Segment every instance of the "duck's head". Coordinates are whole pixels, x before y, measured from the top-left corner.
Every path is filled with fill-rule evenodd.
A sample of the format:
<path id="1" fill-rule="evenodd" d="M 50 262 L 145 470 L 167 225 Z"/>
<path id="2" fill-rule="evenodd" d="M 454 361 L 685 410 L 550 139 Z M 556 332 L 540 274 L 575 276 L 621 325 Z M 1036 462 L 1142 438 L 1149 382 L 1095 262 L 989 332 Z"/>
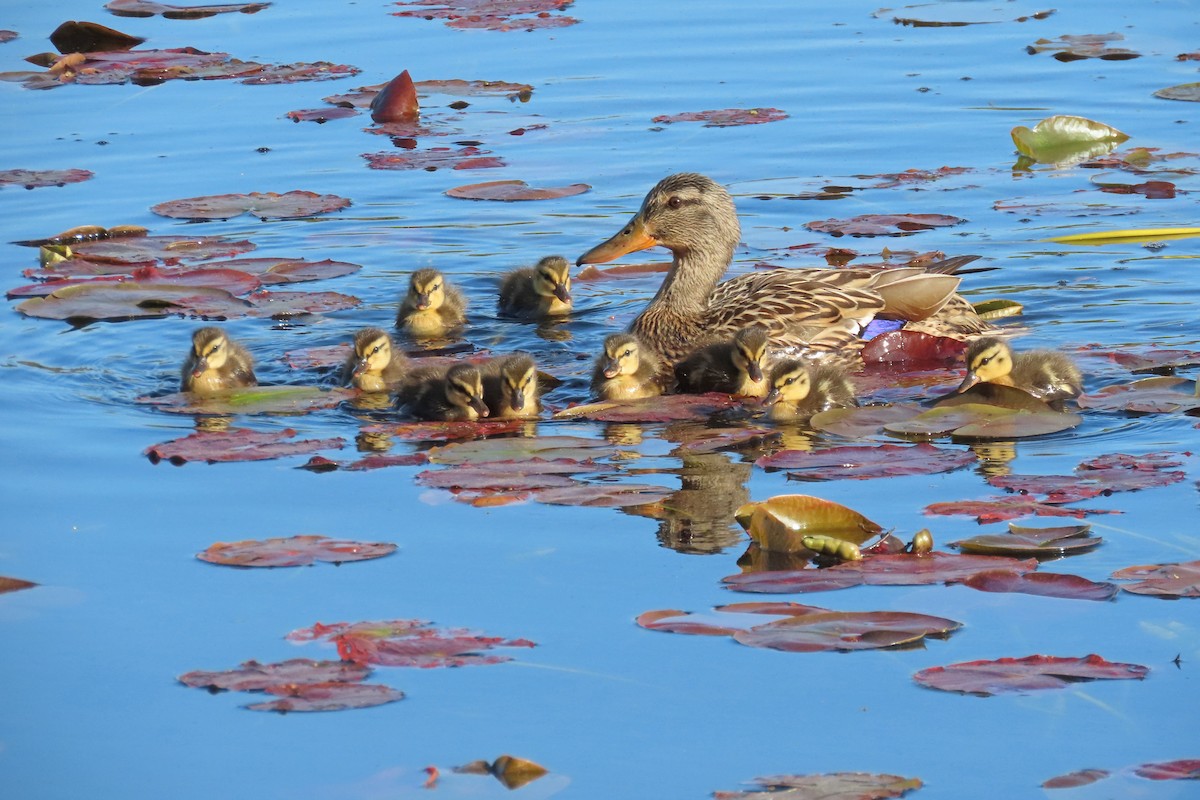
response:
<path id="1" fill-rule="evenodd" d="M 604 342 L 604 350 L 601 363 L 604 376 L 609 379 L 635 374 L 640 367 L 641 351 L 639 340 L 635 336 L 625 333 L 617 333 L 607 336 Z"/>
<path id="2" fill-rule="evenodd" d="M 480 418 L 489 416 L 489 411 L 483 399 L 482 377 L 478 368 L 468 364 L 459 364 L 450 368 L 446 375 L 446 385 L 445 390 L 447 401 L 452 405 L 459 408 L 472 409 Z"/>
<path id="3" fill-rule="evenodd" d="M 695 173 L 678 173 L 663 179 L 647 194 L 639 210 L 622 230 L 605 242 L 591 249 L 578 258 L 577 264 L 604 263 L 628 253 L 656 246 L 666 247 L 678 257 L 693 251 L 708 253 L 724 267 L 729 261 L 740 237 L 740 229 L 733 200 L 725 188 L 708 177 Z"/>
<path id="4" fill-rule="evenodd" d="M 1013 355 L 1011 347 L 1005 340 L 994 337 L 986 337 L 975 340 L 968 348 L 965 357 L 968 373 L 956 391 L 960 393 L 981 382 L 992 382 L 1009 374 L 1013 367 Z"/>
<path id="5" fill-rule="evenodd" d="M 445 300 L 444 276 L 435 269 L 425 268 L 417 271 L 412 274 L 408 293 L 414 307 L 421 311 L 430 310 L 435 310 L 441 306 Z"/>
<path id="6" fill-rule="evenodd" d="M 194 331 L 192 338 L 192 349 L 194 357 L 192 376 L 196 378 L 209 369 L 220 370 L 226 363 L 228 358 L 229 340 L 221 329 L 214 327 L 205 327 Z"/>
<path id="7" fill-rule="evenodd" d="M 752 382 L 760 383 L 764 380 L 763 366 L 766 358 L 769 336 L 767 328 L 761 325 L 753 325 L 742 329 L 734 337 L 733 361 L 736 368 L 747 375 Z"/>
<path id="8" fill-rule="evenodd" d="M 772 372 L 768 393 L 763 401 L 765 405 L 773 405 L 780 402 L 797 403 L 807 398 L 811 390 L 811 374 L 805 362 L 798 359 L 790 359 L 779 363 Z"/>
<path id="9" fill-rule="evenodd" d="M 535 266 L 534 281 L 534 290 L 539 296 L 557 298 L 560 302 L 568 304 L 571 302 L 569 264 L 562 256 L 549 256 L 541 259 Z"/>
<path id="10" fill-rule="evenodd" d="M 393 351 L 393 345 L 390 335 L 384 330 L 377 328 L 367 328 L 356 332 L 354 339 L 354 364 L 352 374 L 356 376 L 381 373 L 391 362 Z"/>
<path id="11" fill-rule="evenodd" d="M 515 354 L 504 359 L 500 365 L 500 373 L 501 389 L 510 406 L 516 411 L 523 411 L 528 400 L 536 396 L 537 376 L 536 364 L 533 358 L 525 354 Z"/>

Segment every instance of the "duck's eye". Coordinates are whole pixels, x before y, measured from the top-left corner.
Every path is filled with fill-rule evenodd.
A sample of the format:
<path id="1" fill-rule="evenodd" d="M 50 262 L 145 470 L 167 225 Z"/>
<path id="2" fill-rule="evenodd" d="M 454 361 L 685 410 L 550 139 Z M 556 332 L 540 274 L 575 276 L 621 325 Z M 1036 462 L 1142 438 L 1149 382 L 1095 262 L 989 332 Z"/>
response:
<path id="1" fill-rule="evenodd" d="M 633 349 L 627 349 L 622 353 L 621 358 L 630 358 L 633 354 Z"/>
<path id="2" fill-rule="evenodd" d="M 382 348 L 382 345 L 377 345 L 371 349 L 371 356 L 380 352 Z"/>
<path id="3" fill-rule="evenodd" d="M 683 200 L 678 196 L 672 196 L 667 200 L 667 205 L 672 209 L 676 209 L 680 208 L 683 204 Z"/>

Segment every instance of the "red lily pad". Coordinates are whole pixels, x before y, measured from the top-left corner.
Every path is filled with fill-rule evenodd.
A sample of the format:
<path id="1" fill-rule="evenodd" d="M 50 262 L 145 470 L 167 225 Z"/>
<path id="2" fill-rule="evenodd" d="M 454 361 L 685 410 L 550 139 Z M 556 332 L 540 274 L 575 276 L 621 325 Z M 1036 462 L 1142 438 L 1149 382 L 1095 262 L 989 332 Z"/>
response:
<path id="1" fill-rule="evenodd" d="M 197 555 L 198 559 L 214 564 L 242 567 L 281 567 L 310 566 L 319 560 L 336 564 L 380 558 L 395 552 L 397 546 L 391 543 L 379 542 L 372 543 L 330 538 L 318 535 L 298 535 L 289 537 L 216 543 Z"/>
<path id="2" fill-rule="evenodd" d="M 569 26 L 579 21 L 571 17 L 553 13 L 563 11 L 573 0 L 479 0 L 416 0 L 412 2 L 396 2 L 402 11 L 393 12 L 393 16 L 443 20 L 448 27 L 467 29 L 483 29 L 497 31 L 531 30 Z"/>
<path id="3" fill-rule="evenodd" d="M 956 363 L 960 361 L 967 346 L 965 342 L 922 332 L 900 329 L 879 335 L 867 342 L 860 354 L 865 364 L 894 364 L 923 365 Z"/>
<path id="4" fill-rule="evenodd" d="M 181 438 L 151 446 L 143 452 L 155 465 L 164 459 L 177 466 L 190 461 L 204 461 L 208 463 L 267 460 L 286 456 L 307 454 L 318 450 L 343 448 L 345 441 L 341 438 L 295 440 L 297 432 L 292 429 L 270 432 L 236 428 L 223 431 L 198 431 Z"/>
<path id="5" fill-rule="evenodd" d="M 380 170 L 404 170 L 415 169 L 434 171 L 440 168 L 461 169 L 476 169 L 504 167 L 505 163 L 501 158 L 490 156 L 490 151 L 467 145 L 456 150 L 448 147 L 436 147 L 421 151 L 381 152 L 361 155 L 367 160 L 369 168 Z"/>
<path id="6" fill-rule="evenodd" d="M 1089 474 L 1089 470 L 1105 471 L 1118 469 L 1141 472 L 1151 472 L 1183 465 L 1182 457 L 1190 454 L 1165 451 L 1157 451 L 1138 455 L 1116 453 L 1099 456 L 1082 462 L 1075 470 L 1080 474 Z"/>
<path id="7" fill-rule="evenodd" d="M 271 85 L 334 80 L 358 74 L 361 70 L 353 66 L 338 65 L 323 61 L 311 63 L 303 62 L 280 65 L 262 65 L 259 70 L 242 79 L 241 83 L 249 85 Z"/>
<path id="8" fill-rule="evenodd" d="M 1100 185 L 1100 191 L 1112 194 L 1138 194 L 1150 199 L 1172 199 L 1176 197 L 1177 188 L 1175 184 L 1167 181 L 1159 181 L 1155 180 L 1134 184 L 1107 183 Z"/>
<path id="9" fill-rule="evenodd" d="M 234 240 L 217 236 L 193 236 L 163 235 L 118 238 L 82 243 L 73 247 L 75 256 L 89 261 L 134 266 L 142 266 L 149 262 L 156 262 L 166 265 L 176 265 L 183 261 L 196 261 L 235 256 L 255 249 L 257 245 L 247 240 Z M 68 268 L 75 259 L 71 259 L 57 265 Z M 63 274 L 97 274 L 93 273 L 64 272 Z"/>
<path id="10" fill-rule="evenodd" d="M 989 696 L 1002 693 L 1023 693 L 1036 690 L 1064 688 L 1082 681 L 1099 680 L 1143 679 L 1149 671 L 1148 667 L 1127 663 L 1112 663 L 1095 654 L 1080 658 L 1068 658 L 1036 655 L 1022 658 L 1003 658 L 990 661 L 984 660 L 927 668 L 914 673 L 914 680 L 929 688 L 982 696 Z"/>
<path id="11" fill-rule="evenodd" d="M 363 433 L 390 437 L 400 441 L 412 442 L 450 441 L 519 432 L 528 424 L 526 420 L 518 419 L 489 419 L 478 421 L 387 423 L 379 423 L 363 426 Z M 337 363 L 345 362 L 344 355 Z"/>
<path id="12" fill-rule="evenodd" d="M 351 471 L 360 471 L 399 466 L 414 466 L 428 463 L 428 456 L 423 453 L 408 453 L 406 454 L 372 454 L 345 465 L 344 469 Z"/>
<path id="13" fill-rule="evenodd" d="M 35 583 L 10 577 L 0 576 L 0 594 L 27 589 L 38 585 Z"/>
<path id="14" fill-rule="evenodd" d="M 237 669 L 221 671 L 195 671 L 179 676 L 178 680 L 187 686 L 212 690 L 261 691 L 271 686 L 326 683 L 331 682 L 351 683 L 365 679 L 372 672 L 369 667 L 344 661 L 315 661 L 307 659 L 293 659 L 283 662 L 264 664 L 251 660 L 242 663 Z"/>
<path id="15" fill-rule="evenodd" d="M 1105 582 L 1094 582 L 1076 575 L 1058 573 L 1036 572 L 1019 573 L 1008 570 L 992 570 L 974 574 L 959 583 L 977 590 L 991 592 L 1019 593 L 1068 599 L 1078 599 L 1104 601 L 1111 600 L 1118 592 L 1118 585 Z"/>
<path id="16" fill-rule="evenodd" d="M 167 19 L 195 19 L 211 17 L 223 13 L 240 13 L 251 14 L 256 13 L 270 6 L 271 2 L 255 2 L 220 5 L 178 6 L 143 0 L 111 0 L 103 7 L 117 16 L 142 18 L 160 15 Z"/>
<path id="17" fill-rule="evenodd" d="M 691 455 L 709 453 L 749 446 L 760 446 L 780 438 L 780 432 L 772 429 L 743 427 L 714 427 L 701 423 L 690 426 L 685 423 L 674 427 L 665 433 L 667 439 L 680 445 L 673 453 Z"/>
<path id="18" fill-rule="evenodd" d="M 139 403 L 153 406 L 158 410 L 168 413 L 192 415 L 267 414 L 303 414 L 318 410 L 333 408 L 355 395 L 353 390 L 308 386 L 277 385 L 273 386 L 257 386 L 233 389 L 214 395 L 198 396 L 187 391 L 158 396 L 137 398 Z"/>
<path id="19" fill-rule="evenodd" d="M 1044 528 L 1030 528 L 1014 526 L 1010 523 L 1010 532 L 1005 534 L 984 534 L 950 543 L 949 545 L 966 553 L 991 555 L 1028 556 L 1046 558 L 1055 558 L 1087 551 L 1102 543 L 1102 538 L 1091 534 L 1091 526 L 1086 524 Z"/>
<path id="20" fill-rule="evenodd" d="M 1103 356 L 1134 373 L 1143 372 L 1172 371 L 1178 368 L 1200 364 L 1200 351 L 1194 351 L 1178 349 L 1157 349 L 1141 352 L 1129 352 L 1118 350 L 1089 350 L 1086 355 Z"/>
<path id="21" fill-rule="evenodd" d="M 362 301 L 356 297 L 336 292 L 302 292 L 268 291 L 263 290 L 248 295 L 246 299 L 251 307 L 246 316 L 281 319 L 308 314 L 330 313 L 352 309 L 360 305 Z M 216 312 L 199 303 L 192 303 L 193 307 L 203 315 L 210 317 L 215 316 Z"/>
<path id="22" fill-rule="evenodd" d="M 353 683 L 328 682 L 313 684 L 291 684 L 266 687 L 265 692 L 280 696 L 278 700 L 267 701 L 246 705 L 246 709 L 256 711 L 271 711 L 279 713 L 333 711 L 372 707 L 402 700 L 405 696 L 403 692 L 384 685 Z"/>
<path id="23" fill-rule="evenodd" d="M 762 469 L 786 469 L 789 480 L 818 481 L 844 479 L 857 480 L 908 475 L 933 474 L 953 471 L 976 463 L 976 457 L 970 451 L 954 451 L 923 443 L 911 446 L 886 444 L 873 446 L 845 446 L 812 451 L 786 450 L 760 458 L 754 463 Z"/>
<path id="24" fill-rule="evenodd" d="M 743 628 L 730 624 L 726 624 L 718 617 L 709 622 L 708 616 L 675 609 L 661 609 L 644 612 L 635 619 L 636 624 L 648 630 L 693 635 L 731 636 Z M 827 609 L 787 602 L 771 603 L 742 603 L 719 606 L 713 610 L 724 613 L 759 614 L 777 614 L 781 616 L 791 616 L 809 613 L 826 613 Z"/>
<path id="25" fill-rule="evenodd" d="M 654 117 L 652 122 L 662 124 L 671 124 L 679 122 L 704 122 L 706 127 L 726 127 L 766 123 L 787 119 L 789 115 L 780 109 L 772 108 L 755 108 L 743 109 L 731 108 L 729 109 L 711 110 L 696 112 L 687 112 L 671 115 L 662 115 Z"/>
<path id="26" fill-rule="evenodd" d="M 507 640 L 499 637 L 487 637 L 466 629 L 435 629 L 416 620 L 395 620 L 391 621 L 333 625 L 296 632 L 288 636 L 311 634 L 310 638 L 330 638 L 336 645 L 343 660 L 364 664 L 429 668 L 501 663 L 511 660 L 510 656 L 487 652 L 499 647 L 535 647 L 534 643 L 524 639 Z"/>
<path id="27" fill-rule="evenodd" d="M 805 223 L 804 227 L 814 232 L 827 233 L 836 237 L 847 235 L 858 237 L 911 235 L 916 232 L 961 224 L 965 219 L 943 214 L 869 214 L 846 219 L 831 219 Z"/>
<path id="28" fill-rule="evenodd" d="M 562 186 L 537 188 L 531 187 L 522 180 L 504 180 L 467 185 L 451 188 L 444 193 L 449 196 L 462 199 L 503 201 L 507 202 L 557 199 L 580 194 L 590 190 L 591 185 L 579 183 Z"/>
<path id="29" fill-rule="evenodd" d="M 665 501 L 673 494 L 662 486 L 646 484 L 585 482 L 578 481 L 570 486 L 544 488 L 533 493 L 534 499 L 544 504 L 555 505 L 621 508 Z"/>
<path id="30" fill-rule="evenodd" d="M 1176 761 L 1150 763 L 1139 766 L 1133 771 L 1140 777 L 1151 780 L 1191 780 L 1200 779 L 1200 759 L 1181 759 Z"/>
<path id="31" fill-rule="evenodd" d="M 42 297 L 69 286 L 94 283 L 130 282 L 140 284 L 164 283 L 179 286 L 202 286 L 224 290 L 233 295 L 244 295 L 261 287 L 261 283 L 256 277 L 240 271 L 227 269 L 161 269 L 152 266 L 134 269 L 132 275 L 112 275 L 93 277 L 55 279 L 10 289 L 7 293 L 8 298 L 23 297 Z"/>
<path id="32" fill-rule="evenodd" d="M 883 800 L 900 797 L 908 792 L 922 787 L 922 780 L 915 778 L 906 778 L 894 775 L 847 772 L 824 774 L 802 775 L 778 775 L 756 778 L 755 782 L 762 788 L 748 791 L 717 791 L 713 793 L 714 800 Z"/>
<path id="33" fill-rule="evenodd" d="M 425 471 L 416 476 L 417 483 L 428 487 L 446 489 L 456 493 L 464 491 L 476 492 L 481 491 L 527 491 L 576 485 L 569 475 L 601 470 L 601 466 L 594 463 L 577 461 L 572 459 L 550 459 L 533 458 L 523 461 L 492 461 L 473 464 L 466 464 Z"/>
<path id="34" fill-rule="evenodd" d="M 689 395 L 681 394 L 624 401 L 604 401 L 571 407 L 561 410 L 554 415 L 554 419 L 586 419 L 614 423 L 647 423 L 707 419 L 714 413 L 739 405 L 739 401 L 728 395 L 711 393 L 700 395 Z"/>
<path id="35" fill-rule="evenodd" d="M 1132 566 L 1114 572 L 1110 577 L 1115 580 L 1133 580 L 1138 582 L 1120 586 L 1124 591 L 1173 599 L 1183 597 L 1200 597 L 1200 561 Z"/>
<path id="36" fill-rule="evenodd" d="M 1036 494 L 1043 495 L 1041 502 L 1056 504 L 1076 502 L 1089 499 L 1106 494 L 1110 491 L 1098 482 L 1078 476 L 1053 475 L 1026 476 L 1009 474 L 990 476 L 987 481 L 992 486 L 1023 495 Z"/>
<path id="37" fill-rule="evenodd" d="M 145 38 L 133 36 L 93 22 L 72 20 L 60 24 L 48 37 L 59 53 L 87 53 L 99 51 L 122 51 L 129 50 L 144 42 Z"/>
<path id="38" fill-rule="evenodd" d="M 19 38 L 19 34 L 15 31 L 7 30 L 0 30 L 0 45 Z"/>
<path id="39" fill-rule="evenodd" d="M 1194 381 L 1172 376 L 1163 376 L 1142 379 L 1126 384 L 1118 384 L 1105 387 L 1093 393 L 1081 395 L 1076 401 L 1081 408 L 1105 411 L 1123 411 L 1142 414 L 1181 412 L 1200 407 L 1200 398 L 1195 394 Z"/>
<path id="40" fill-rule="evenodd" d="M 154 283 L 143 284 L 129 281 L 76 284 L 57 289 L 44 297 L 32 297 L 18 304 L 15 310 L 28 316 L 46 319 L 64 320 L 76 325 L 99 321 L 119 321 L 162 318 L 173 315 L 224 318 L 243 316 L 252 308 L 248 302 L 237 298 L 225 290 L 207 287 Z"/>
<path id="41" fill-rule="evenodd" d="M 261 219 L 297 219 L 340 210 L 350 206 L 350 200 L 334 195 L 321 195 L 307 191 L 294 190 L 281 194 L 272 192 L 205 196 L 170 201 L 151 206 L 151 211 L 159 215 L 178 219 L 197 220 L 229 219 L 248 212 Z"/>
<path id="42" fill-rule="evenodd" d="M 415 122 L 421 115 L 415 86 L 408 70 L 404 70 L 379 91 L 370 103 L 371 118 L 376 123 Z"/>
<path id="43" fill-rule="evenodd" d="M 89 180 L 95 175 L 91 171 L 83 169 L 41 170 L 10 169 L 0 171 L 0 185 L 15 185 L 22 186 L 27 189 L 41 188 L 55 186 L 61 187 L 69 183 L 77 183 Z"/>
<path id="44" fill-rule="evenodd" d="M 936 502 L 925 507 L 924 512 L 929 515 L 961 515 L 974 516 L 980 524 L 1009 520 L 1031 515 L 1040 516 L 1072 517 L 1081 519 L 1090 514 L 1113 514 L 1122 512 L 1113 510 L 1070 508 L 1041 502 L 1022 496 L 1009 496 L 989 499 L 964 501 Z"/>
<path id="45" fill-rule="evenodd" d="M 1108 777 L 1110 773 L 1106 770 L 1089 768 L 1076 771 L 1048 779 L 1041 784 L 1041 788 L 1046 789 L 1075 788 L 1087 785 Z"/>
<path id="46" fill-rule="evenodd" d="M 255 276 L 264 284 L 278 284 L 293 283 L 341 277 L 355 273 L 361 269 L 361 265 L 348 262 L 343 262 L 326 259 L 314 262 L 301 258 L 281 258 L 257 257 L 237 259 L 220 262 L 213 267 L 237 270 L 249 273 Z"/>

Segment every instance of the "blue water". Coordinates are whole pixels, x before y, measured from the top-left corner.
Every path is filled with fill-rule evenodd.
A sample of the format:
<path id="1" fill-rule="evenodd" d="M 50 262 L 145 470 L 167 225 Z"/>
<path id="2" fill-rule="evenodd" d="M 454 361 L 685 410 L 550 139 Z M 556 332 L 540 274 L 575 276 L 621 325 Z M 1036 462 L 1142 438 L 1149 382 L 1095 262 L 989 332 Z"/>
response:
<path id="1" fill-rule="evenodd" d="M 526 505 L 477 510 L 413 483 L 418 467 L 312 475 L 294 458 L 247 464 L 155 466 L 140 455 L 147 446 L 190 433 L 194 422 L 134 404 L 135 398 L 172 389 L 195 321 L 176 319 L 70 327 L 0 313 L 0 399 L 5 445 L 0 574 L 37 581 L 39 588 L 0 596 L 0 781 L 6 797 L 357 798 L 426 796 L 423 770 L 511 753 L 545 764 L 553 774 L 519 791 L 523 798 L 703 797 L 770 773 L 881 771 L 922 778 L 921 798 L 1040 796 L 1040 781 L 1071 770 L 1197 757 L 1195 665 L 1200 662 L 1198 605 L 1125 595 L 1107 604 L 975 592 L 961 587 L 864 588 L 798 599 L 843 610 L 905 610 L 954 617 L 965 629 L 922 650 L 805 655 L 750 649 L 724 640 L 643 632 L 632 619 L 650 608 L 702 609 L 747 598 L 720 588 L 745 546 L 727 511 L 734 499 L 803 491 L 845 503 L 901 534 L 928 526 L 941 544 L 980 530 L 970 518 L 922 516 L 926 503 L 993 495 L 978 473 L 798 485 L 727 453 L 691 465 L 724 491 L 695 541 L 656 521 L 612 510 Z M 626 324 L 655 289 L 654 279 L 576 285 L 579 312 L 553 336 L 492 315 L 497 275 L 552 252 L 574 257 L 617 230 L 656 180 L 676 170 L 702 171 L 731 186 L 743 220 L 737 270 L 763 260 L 811 267 L 818 259 L 777 249 L 804 242 L 855 248 L 871 261 L 881 249 L 975 253 L 997 270 L 965 277 L 967 296 L 1020 300 L 1030 346 L 1198 349 L 1197 238 L 1150 250 L 1139 244 L 1073 247 L 1041 241 L 1066 232 L 1198 225 L 1197 177 L 1183 174 L 1171 201 L 1097 192 L 1094 169 L 1040 167 L 1017 173 L 1009 130 L 1061 112 L 1094 118 L 1131 134 L 1128 145 L 1194 153 L 1200 106 L 1152 98 L 1153 90 L 1196 80 L 1196 62 L 1174 60 L 1200 39 L 1193 2 L 1076 3 L 1041 21 L 1010 21 L 1043 8 L 1027 3 L 938 3 L 905 12 L 930 18 L 995 20 L 971 27 L 903 28 L 872 4 L 576 2 L 577 26 L 529 33 L 450 30 L 437 22 L 390 17 L 387 3 L 281 2 L 260 13 L 186 21 L 116 18 L 92 2 L 10 5 L 1 24 L 22 36 L 0 47 L 0 70 L 19 70 L 63 19 L 94 20 L 149 39 L 148 47 L 190 46 L 266 62 L 329 61 L 363 69 L 354 79 L 263 87 L 216 81 L 31 90 L 0 82 L 2 168 L 90 168 L 95 179 L 61 188 L 0 188 L 0 242 L 40 237 L 81 224 L 142 224 L 156 234 L 217 234 L 255 240 L 258 254 L 355 261 L 359 274 L 296 288 L 342 291 L 363 299 L 359 309 L 284 325 L 253 319 L 227 325 L 258 356 L 264 382 L 315 382 L 324 376 L 287 369 L 283 352 L 343 342 L 362 325 L 389 325 L 409 271 L 434 265 L 456 278 L 475 302 L 469 341 L 488 350 L 530 349 L 565 384 L 550 401 L 579 400 L 601 335 Z M 311 623 L 413 617 L 539 642 L 508 665 L 444 670 L 378 669 L 375 679 L 406 691 L 406 701 L 370 710 L 283 716 L 240 711 L 249 696 L 184 689 L 174 677 L 194 669 L 228 669 L 243 661 L 333 656 L 319 645 L 289 645 L 282 636 Z M 508 161 L 503 170 L 369 171 L 359 154 L 390 149 L 364 117 L 321 124 L 289 122 L 287 111 L 321 106 L 321 97 L 388 80 L 405 67 L 418 79 L 511 80 L 536 87 L 529 103 L 479 97 L 458 114 L 444 95 L 429 99 L 424 117 L 457 130 L 423 147 L 471 139 Z M 1105 544 L 1094 552 L 1044 567 L 1102 580 L 1123 565 L 1200 559 L 1195 526 L 1197 460 L 1186 456 L 1187 482 L 1088 502 L 1125 513 L 1092 518 Z M 917 689 L 909 676 L 925 666 L 1002 656 L 1092 654 L 1152 667 L 1145 682 L 1097 682 L 1058 692 L 981 699 Z M 1018 444 L 1013 472 L 1055 475 L 1098 453 L 1197 449 L 1192 417 L 1089 414 L 1078 430 Z M 382 561 L 307 569 L 231 571 L 192 558 L 213 542 L 303 533 L 397 542 L 400 552 Z M 182 197 L 295 188 L 352 198 L 347 211 L 301 221 L 186 223 L 155 216 L 149 206 Z M 808 220 L 899 212 L 956 214 L 968 222 L 906 238 L 836 240 L 802 229 Z M 1063 63 L 1023 50 L 1039 37 L 1119 31 L 1141 59 Z M 496 179 L 593 186 L 584 196 L 534 203 L 463 202 L 442 195 L 451 186 Z M 871 185 L 857 176 L 943 166 L 972 170 L 936 183 L 858 191 L 839 201 L 783 199 L 830 184 Z M 725 129 L 651 123 L 658 114 L 752 106 L 784 108 L 787 121 Z M 351 460 L 358 420 L 341 409 L 298 418 L 238 420 L 265 431 L 295 426 L 305 438 L 345 436 Z M 660 427 L 646 426 L 639 465 L 679 471 Z M 1194 782 L 1149 785 L 1116 778 L 1123 796 L 1197 797 Z M 461 779 L 440 789 L 454 798 L 507 795 L 491 779 Z M 35 262 L 34 250 L 1 244 L 9 287 Z M 1091 390 L 1130 377 L 1110 361 L 1084 359 Z M 543 423 L 540 432 L 603 437 L 603 425 Z M 992 204 L 1052 204 L 1039 214 L 997 211 Z M 678 489 L 681 477 L 669 471 L 637 478 Z M 1200 168 L 1195 154 L 1172 168 Z"/>

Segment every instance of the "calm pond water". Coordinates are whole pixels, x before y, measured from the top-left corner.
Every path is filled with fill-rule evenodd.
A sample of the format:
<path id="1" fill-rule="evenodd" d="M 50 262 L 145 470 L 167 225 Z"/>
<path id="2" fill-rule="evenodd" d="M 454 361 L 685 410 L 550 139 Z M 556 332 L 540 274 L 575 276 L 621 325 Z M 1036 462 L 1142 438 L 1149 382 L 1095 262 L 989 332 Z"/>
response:
<path id="1" fill-rule="evenodd" d="M 922 798 L 1042 796 L 1041 781 L 1085 766 L 1112 769 L 1200 755 L 1197 727 L 1200 606 L 1123 594 L 1109 604 L 978 592 L 962 587 L 872 587 L 785 598 L 844 610 L 903 610 L 954 617 L 965 629 L 923 649 L 835 654 L 784 653 L 638 629 L 633 618 L 654 608 L 700 609 L 751 598 L 721 588 L 747 544 L 729 515 L 740 501 L 802 490 L 846 504 L 904 535 L 928 525 L 940 545 L 982 530 L 970 517 L 925 517 L 925 504 L 993 495 L 980 472 L 800 485 L 752 466 L 754 449 L 682 464 L 658 424 L 625 441 L 643 482 L 704 488 L 675 497 L 694 508 L 691 527 L 607 509 L 526 504 L 476 509 L 413 482 L 422 466 L 317 474 L 297 469 L 306 456 L 243 464 L 155 466 L 140 454 L 150 445 L 189 434 L 194 420 L 150 410 L 135 398 L 173 390 L 195 321 L 176 318 L 82 327 L 23 317 L 11 308 L 0 316 L 0 398 L 5 444 L 0 572 L 40 586 L 1 596 L 0 782 L 7 798 L 369 798 L 426 796 L 423 769 L 515 753 L 552 771 L 514 796 L 700 798 L 768 774 L 866 771 L 920 777 Z M 459 31 L 430 20 L 394 18 L 389 3 L 280 2 L 264 11 L 190 21 L 114 18 L 92 1 L 7 6 L 2 24 L 21 37 L 0 47 L 3 70 L 19 70 L 62 20 L 94 20 L 149 39 L 147 47 L 192 47 L 264 62 L 329 61 L 363 70 L 344 80 L 256 87 L 221 80 L 32 90 L 0 82 L 4 168 L 93 170 L 93 180 L 60 188 L 0 188 L 0 241 L 35 239 L 81 224 L 144 224 L 152 233 L 253 238 L 260 254 L 357 262 L 357 274 L 310 285 L 360 297 L 360 308 L 281 324 L 260 318 L 226 325 L 259 357 L 263 382 L 316 383 L 324 374 L 286 367 L 284 353 L 345 342 L 357 327 L 389 324 L 409 271 L 435 265 L 459 282 L 475 302 L 469 341 L 488 350 L 530 349 L 565 385 L 548 399 L 559 405 L 584 398 L 589 363 L 604 333 L 625 326 L 654 290 L 654 278 L 577 285 L 578 314 L 550 331 L 494 318 L 497 275 L 552 252 L 574 257 L 618 230 L 655 180 L 678 170 L 701 171 L 730 186 L 743 221 L 737 264 L 821 265 L 821 247 L 847 245 L 874 261 L 882 249 L 978 254 L 993 271 L 965 276 L 963 291 L 974 300 L 1005 296 L 1025 304 L 1023 346 L 1199 349 L 1198 239 L 1078 248 L 1043 241 L 1063 233 L 1200 224 L 1196 155 L 1173 161 L 1176 198 L 1100 193 L 1097 182 L 1141 183 L 1127 172 L 1041 165 L 1018 172 L 1009 130 L 1057 114 L 1079 114 L 1129 132 L 1131 146 L 1178 154 L 1200 151 L 1198 104 L 1152 98 L 1153 90 L 1196 80 L 1196 62 L 1175 60 L 1200 42 L 1200 17 L 1193 2 L 1073 3 L 1042 20 L 1014 21 L 1045 8 L 1024 2 L 936 3 L 888 13 L 871 4 L 576 2 L 577 26 L 529 32 Z M 175 676 L 257 660 L 333 657 L 332 649 L 285 642 L 286 632 L 318 622 L 412 618 L 538 642 L 506 665 L 426 670 L 380 668 L 373 679 L 406 691 L 405 702 L 343 713 L 273 715 L 240 710 L 249 696 L 183 688 Z M 293 124 L 287 111 L 321 107 L 321 97 L 388 80 L 405 67 L 418 79 L 509 80 L 536 87 L 527 103 L 478 96 L 460 113 L 445 94 L 426 99 L 426 118 L 452 132 L 421 147 L 473 140 L 506 160 L 504 169 L 373 171 L 360 155 L 391 149 L 365 118 Z M 1083 504 L 1124 513 L 1090 519 L 1106 543 L 1093 552 L 1042 567 L 1101 580 L 1125 565 L 1199 559 L 1194 456 L 1185 456 L 1187 481 Z M 930 665 L 1040 653 L 1146 664 L 1149 678 L 987 699 L 918 689 L 910 675 Z M 1078 430 L 1019 443 L 1011 471 L 1059 475 L 1096 454 L 1196 450 L 1194 418 L 1088 413 Z M 193 555 L 214 542 L 306 533 L 396 542 L 400 552 L 381 561 L 306 569 L 236 570 L 202 564 Z M 200 195 L 299 189 L 351 198 L 349 210 L 297 221 L 185 223 L 151 214 L 152 204 Z M 914 212 L 955 214 L 967 222 L 905 238 L 833 239 L 801 226 L 828 217 Z M 463 202 L 442 194 L 453 186 L 495 179 L 592 186 L 585 195 L 535 203 Z M 360 420 L 341 408 L 300 417 L 238 419 L 239 426 L 350 440 L 327 457 L 351 460 Z M 1039 38 L 1115 32 L 1140 59 L 1062 62 L 1024 50 Z M 770 106 L 789 113 L 783 122 L 729 128 L 653 124 L 655 115 Z M 937 182 L 858 190 L 835 202 L 787 198 L 828 185 L 872 186 L 876 175 L 947 166 L 969 170 Z M 1150 783 L 1123 775 L 1070 796 L 1198 797 L 1195 781 Z M 438 787 L 452 798 L 508 795 L 492 779 L 461 778 Z M 1090 391 L 1131 377 L 1111 360 L 1083 358 Z M 9 287 L 37 263 L 34 249 L 0 244 Z M 545 422 L 539 433 L 604 438 L 603 424 Z M 897 15 L 988 23 L 963 27 L 908 27 L 892 21 Z"/>

